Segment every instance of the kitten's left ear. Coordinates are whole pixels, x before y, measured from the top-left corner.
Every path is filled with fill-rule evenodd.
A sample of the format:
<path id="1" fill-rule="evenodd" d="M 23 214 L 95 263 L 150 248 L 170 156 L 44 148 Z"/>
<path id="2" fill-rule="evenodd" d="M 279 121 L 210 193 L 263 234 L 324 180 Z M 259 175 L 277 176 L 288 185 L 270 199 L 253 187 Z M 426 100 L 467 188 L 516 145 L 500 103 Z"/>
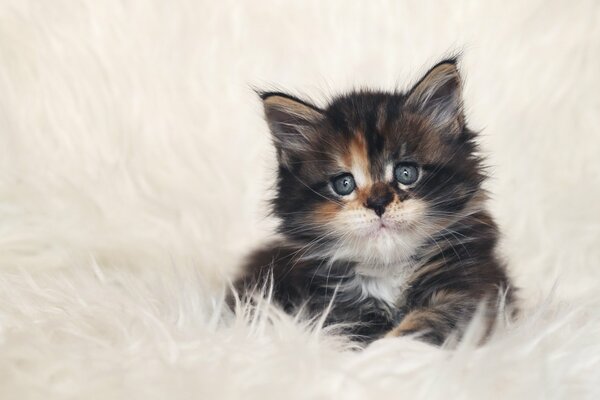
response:
<path id="1" fill-rule="evenodd" d="M 309 103 L 289 95 L 278 92 L 260 93 L 260 95 L 263 101 L 265 116 L 270 128 L 280 164 L 287 166 L 294 158 L 302 158 L 303 154 L 313 148 L 314 144 L 317 139 L 317 132 L 315 128 L 324 117 L 322 110 Z"/>
<path id="2" fill-rule="evenodd" d="M 462 100 L 462 82 L 457 67 L 455 59 L 440 62 L 428 71 L 424 76 L 410 91 L 407 96 L 405 106 L 408 110 L 419 113 L 427 117 L 435 126 L 448 132 L 458 134 L 462 128 L 464 123 Z"/>

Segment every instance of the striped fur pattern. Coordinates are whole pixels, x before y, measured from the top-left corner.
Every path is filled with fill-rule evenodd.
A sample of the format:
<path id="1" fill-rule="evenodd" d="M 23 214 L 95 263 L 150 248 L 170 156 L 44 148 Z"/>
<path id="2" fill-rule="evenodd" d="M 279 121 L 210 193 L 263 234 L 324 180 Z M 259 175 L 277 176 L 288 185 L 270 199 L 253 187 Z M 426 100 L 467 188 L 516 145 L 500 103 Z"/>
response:
<path id="1" fill-rule="evenodd" d="M 276 195 L 273 201 L 273 211 L 280 220 L 279 231 L 281 238 L 249 255 L 236 286 L 243 298 L 267 283 L 273 284 L 273 298 L 289 312 L 303 311 L 315 316 L 327 311 L 326 324 L 342 323 L 351 337 L 367 343 L 383 336 L 414 335 L 432 344 L 441 344 L 451 336 L 460 337 L 461 330 L 482 304 L 492 326 L 500 295 L 509 304 L 513 303 L 513 292 L 504 267 L 495 254 L 498 235 L 497 227 L 485 207 L 486 195 L 481 186 L 485 176 L 475 141 L 477 135 L 467 127 L 463 111 L 460 76 L 455 58 L 435 64 L 408 93 L 394 92 L 358 91 L 336 97 L 324 108 L 281 92 L 262 93 L 266 117 L 277 152 L 279 164 Z"/>

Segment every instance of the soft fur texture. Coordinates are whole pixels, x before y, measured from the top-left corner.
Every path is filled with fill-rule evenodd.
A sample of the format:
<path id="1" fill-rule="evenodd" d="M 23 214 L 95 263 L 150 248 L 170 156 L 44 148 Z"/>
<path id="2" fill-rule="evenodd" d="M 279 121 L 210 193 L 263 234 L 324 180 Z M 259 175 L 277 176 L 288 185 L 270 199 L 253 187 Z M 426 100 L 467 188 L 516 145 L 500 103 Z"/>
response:
<path id="1" fill-rule="evenodd" d="M 428 3 L 320 1 L 288 2 L 72 1 L 35 2 L 6 0 L 0 3 L 0 398 L 242 398 L 248 399 L 363 398 L 600 398 L 600 215 L 599 198 L 600 94 L 600 11 L 595 1 L 434 2 Z M 464 49 L 462 68 L 466 76 L 465 101 L 472 128 L 482 129 L 481 146 L 489 156 L 493 212 L 504 234 L 502 249 L 526 307 L 522 319 L 497 331 L 483 348 L 473 347 L 480 329 L 475 324 L 458 350 L 437 349 L 408 338 L 382 340 L 361 352 L 350 351 L 350 345 L 312 324 L 283 315 L 263 302 L 255 318 L 235 317 L 222 306 L 222 282 L 234 272 L 243 254 L 263 240 L 273 224 L 265 215 L 266 190 L 272 182 L 274 159 L 260 105 L 250 86 L 264 87 L 274 82 L 317 101 L 355 86 L 406 88 L 445 52 Z"/>

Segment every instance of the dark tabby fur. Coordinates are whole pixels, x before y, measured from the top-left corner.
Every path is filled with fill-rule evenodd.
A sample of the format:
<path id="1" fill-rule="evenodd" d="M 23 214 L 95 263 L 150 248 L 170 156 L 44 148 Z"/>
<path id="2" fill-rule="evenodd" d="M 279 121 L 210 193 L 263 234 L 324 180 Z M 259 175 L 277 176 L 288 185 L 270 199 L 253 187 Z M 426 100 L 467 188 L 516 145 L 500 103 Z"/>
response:
<path id="1" fill-rule="evenodd" d="M 273 298 L 290 313 L 302 309 L 312 315 L 319 315 L 330 307 L 326 323 L 349 323 L 348 333 L 355 339 L 368 342 L 384 336 L 414 334 L 430 343 L 441 344 L 454 332 L 458 337 L 479 306 L 483 304 L 490 327 L 495 319 L 499 295 L 503 295 L 509 305 L 513 302 L 513 293 L 504 267 L 495 255 L 498 233 L 496 225 L 485 208 L 486 195 L 481 186 L 485 177 L 475 141 L 476 134 L 466 126 L 461 97 L 461 82 L 455 59 L 436 64 L 408 93 L 367 91 L 353 92 L 336 98 L 324 109 L 286 94 L 271 92 L 262 94 L 266 116 L 277 150 L 279 165 L 276 196 L 273 202 L 274 213 L 281 221 L 279 227 L 280 239 L 253 253 L 248 259 L 236 287 L 243 298 L 268 282 L 273 285 Z M 357 186 L 348 196 L 335 193 L 335 179 L 350 173 Z M 415 184 L 401 184 L 395 171 L 406 166 L 420 175 Z"/>

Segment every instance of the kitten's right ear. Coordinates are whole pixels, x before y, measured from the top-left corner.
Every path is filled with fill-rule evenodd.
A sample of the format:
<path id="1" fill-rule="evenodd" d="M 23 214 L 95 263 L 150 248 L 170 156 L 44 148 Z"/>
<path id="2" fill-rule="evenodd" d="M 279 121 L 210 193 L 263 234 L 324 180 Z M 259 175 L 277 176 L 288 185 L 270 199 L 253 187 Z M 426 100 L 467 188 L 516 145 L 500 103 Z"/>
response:
<path id="1" fill-rule="evenodd" d="M 313 105 L 283 93 L 275 92 L 260 93 L 263 102 L 266 119 L 270 128 L 277 151 L 279 162 L 285 166 L 296 156 L 301 156 L 303 152 L 309 151 L 316 140 L 317 133 L 316 126 L 324 117 L 322 110 Z"/>
<path id="2" fill-rule="evenodd" d="M 439 63 L 429 70 L 421 80 L 412 88 L 407 96 L 406 103 L 406 107 L 411 110 L 420 113 L 428 118 L 430 122 L 447 132 L 457 133 L 461 131 L 464 121 L 462 101 L 462 84 L 457 65 L 457 59 L 449 59 Z"/>

